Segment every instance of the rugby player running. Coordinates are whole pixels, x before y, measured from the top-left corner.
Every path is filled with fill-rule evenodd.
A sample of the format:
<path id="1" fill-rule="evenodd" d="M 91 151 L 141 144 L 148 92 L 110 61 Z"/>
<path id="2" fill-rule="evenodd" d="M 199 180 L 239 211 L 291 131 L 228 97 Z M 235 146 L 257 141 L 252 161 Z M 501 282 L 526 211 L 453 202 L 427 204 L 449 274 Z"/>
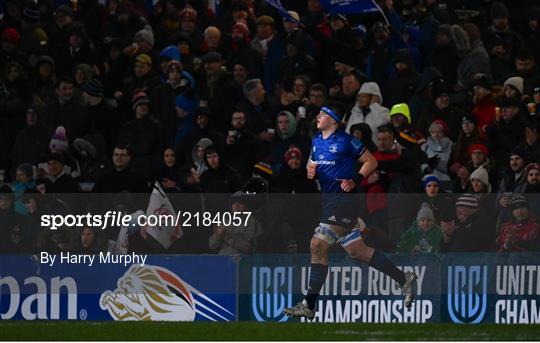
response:
<path id="1" fill-rule="evenodd" d="M 311 155 L 307 168 L 307 177 L 313 179 L 318 176 L 322 193 L 322 219 L 315 231 L 310 243 L 311 267 L 308 292 L 303 301 L 290 308 L 285 308 L 284 313 L 290 316 L 314 319 L 316 302 L 320 291 L 326 279 L 328 271 L 328 252 L 332 245 L 339 243 L 345 250 L 353 261 L 367 263 L 372 267 L 386 274 L 399 284 L 405 297 L 404 304 L 408 309 L 414 302 L 413 285 L 418 277 L 413 273 L 404 272 L 399 269 L 380 251 L 367 246 L 361 238 L 361 232 L 366 225 L 358 215 L 360 206 L 349 193 L 355 193 L 357 185 L 377 168 L 377 161 L 358 139 L 347 133 L 340 127 L 342 117 L 335 107 L 322 107 L 317 117 L 317 128 L 320 132 L 313 137 Z M 356 172 L 358 161 L 361 165 L 360 171 Z"/>

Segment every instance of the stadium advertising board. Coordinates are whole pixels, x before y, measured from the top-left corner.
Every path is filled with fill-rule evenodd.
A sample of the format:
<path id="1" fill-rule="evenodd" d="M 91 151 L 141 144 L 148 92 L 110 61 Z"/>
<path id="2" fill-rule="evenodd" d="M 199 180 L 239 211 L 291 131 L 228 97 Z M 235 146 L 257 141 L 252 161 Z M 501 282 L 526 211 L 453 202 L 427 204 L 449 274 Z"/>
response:
<path id="1" fill-rule="evenodd" d="M 411 310 L 403 309 L 401 293 L 392 280 L 366 265 L 356 265 L 342 255 L 333 255 L 330 262 L 331 266 L 317 305 L 319 310 L 314 321 L 319 322 L 365 322 L 369 323 L 408 322 L 420 323 L 427 322 L 444 322 L 461 323 L 540 324 L 540 254 L 449 254 L 445 255 L 394 255 L 392 259 L 398 266 L 415 272 L 418 276 L 417 299 Z M 309 276 L 309 256 L 293 255 L 282 255 L 262 256 L 242 257 L 240 264 L 240 320 L 271 321 L 286 321 L 293 320 L 283 315 L 283 309 L 301 300 L 307 291 Z"/>
<path id="2" fill-rule="evenodd" d="M 317 304 L 318 309 L 314 322 L 354 322 L 377 323 L 403 322 L 412 323 L 439 322 L 440 309 L 440 259 L 430 256 L 420 256 L 412 258 L 408 256 L 394 256 L 393 261 L 406 271 L 414 271 L 418 276 L 417 301 L 411 309 L 404 308 L 400 288 L 387 276 L 366 265 L 358 265 L 341 255 L 332 255 L 330 262 L 330 269 Z M 249 257 L 243 257 L 240 262 L 240 320 L 284 321 L 293 320 L 283 315 L 283 309 L 301 300 L 307 291 L 309 279 L 309 266 L 305 266 L 309 259 L 306 255 L 261 255 Z"/>
<path id="3" fill-rule="evenodd" d="M 532 253 L 506 253 L 504 254 L 449 254 L 444 256 L 442 265 L 443 283 L 446 287 L 444 303 L 443 320 L 458 323 L 538 324 L 540 323 L 540 255 Z"/>
<path id="4" fill-rule="evenodd" d="M 144 265 L 97 264 L 91 267 L 83 264 L 42 264 L 32 255 L 2 255 L 0 267 L 0 316 L 2 320 L 14 319 L 107 320 L 127 321 L 142 320 L 191 321 L 236 321 L 237 288 L 236 281 L 237 265 L 233 257 L 204 255 L 192 256 L 155 256 L 149 255 Z"/>

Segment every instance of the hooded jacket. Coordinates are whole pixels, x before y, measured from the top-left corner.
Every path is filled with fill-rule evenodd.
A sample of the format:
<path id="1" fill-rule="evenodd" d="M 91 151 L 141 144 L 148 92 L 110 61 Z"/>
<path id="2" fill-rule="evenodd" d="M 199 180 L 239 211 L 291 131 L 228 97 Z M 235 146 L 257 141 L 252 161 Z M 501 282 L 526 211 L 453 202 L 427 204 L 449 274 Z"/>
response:
<path id="1" fill-rule="evenodd" d="M 461 59 L 458 66 L 457 77 L 458 86 L 463 90 L 467 90 L 472 87 L 473 75 L 481 73 L 492 77 L 491 66 L 489 56 L 481 41 L 479 41 L 472 43 L 470 42 L 466 32 L 458 25 L 453 25 L 451 28 L 451 34 L 456 46 Z"/>
<path id="2" fill-rule="evenodd" d="M 350 128 L 354 125 L 360 123 L 365 123 L 369 125 L 372 131 L 372 136 L 371 138 L 373 142 L 377 142 L 378 127 L 386 124 L 390 122 L 390 112 L 388 108 L 381 106 L 379 102 L 374 102 L 366 109 L 361 109 L 357 102 L 351 111 L 351 113 L 346 128 L 346 132 L 350 134 Z M 368 94 L 378 96 L 380 102 L 384 101 L 380 90 L 377 84 L 373 82 L 365 82 L 361 87 L 358 94 Z"/>

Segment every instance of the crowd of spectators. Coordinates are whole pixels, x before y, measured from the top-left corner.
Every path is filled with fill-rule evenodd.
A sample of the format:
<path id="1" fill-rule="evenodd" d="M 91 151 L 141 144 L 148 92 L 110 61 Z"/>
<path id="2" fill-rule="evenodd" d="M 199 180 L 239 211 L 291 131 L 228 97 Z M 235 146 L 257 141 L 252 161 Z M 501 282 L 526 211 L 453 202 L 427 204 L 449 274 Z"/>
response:
<path id="1" fill-rule="evenodd" d="M 365 233 L 366 241 L 386 251 L 424 253 L 492 251 L 540 251 L 539 209 L 533 196 L 540 191 L 540 10 L 533 1 L 376 0 L 382 12 L 352 15 L 326 14 L 320 0 L 282 1 L 289 14 L 285 17 L 262 0 L 158 0 L 6 0 L 1 3 L 0 38 L 0 252 L 47 250 L 96 251 L 106 249 L 108 238 L 87 228 L 74 235 L 58 232 L 40 232 L 37 216 L 45 211 L 40 195 L 75 193 L 149 193 L 156 181 L 168 194 L 231 194 L 230 209 L 254 206 L 241 195 L 247 191 L 302 194 L 318 192 L 318 182 L 307 179 L 305 167 L 320 107 L 328 103 L 344 114 L 343 129 L 360 139 L 379 161 L 377 170 L 356 186 L 366 195 L 361 206 L 369 229 Z M 167 251 L 207 253 L 306 252 L 313 221 L 294 218 L 285 204 L 270 198 L 257 206 L 258 214 L 241 231 L 223 227 L 187 236 Z M 132 234 L 130 248 L 162 252 L 143 235 Z M 50 207 L 66 206 L 60 195 Z"/>

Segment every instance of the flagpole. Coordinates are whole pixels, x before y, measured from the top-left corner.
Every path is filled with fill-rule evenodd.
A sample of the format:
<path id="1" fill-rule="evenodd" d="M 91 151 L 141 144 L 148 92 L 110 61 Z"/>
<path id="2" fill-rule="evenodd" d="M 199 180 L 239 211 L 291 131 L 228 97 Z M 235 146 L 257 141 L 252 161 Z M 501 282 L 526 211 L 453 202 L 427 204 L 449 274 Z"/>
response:
<path id="1" fill-rule="evenodd" d="M 383 17 L 387 25 L 390 26 L 390 23 L 381 7 L 377 4 L 376 0 L 372 0 L 372 2 L 374 5 L 379 11 Z"/>

